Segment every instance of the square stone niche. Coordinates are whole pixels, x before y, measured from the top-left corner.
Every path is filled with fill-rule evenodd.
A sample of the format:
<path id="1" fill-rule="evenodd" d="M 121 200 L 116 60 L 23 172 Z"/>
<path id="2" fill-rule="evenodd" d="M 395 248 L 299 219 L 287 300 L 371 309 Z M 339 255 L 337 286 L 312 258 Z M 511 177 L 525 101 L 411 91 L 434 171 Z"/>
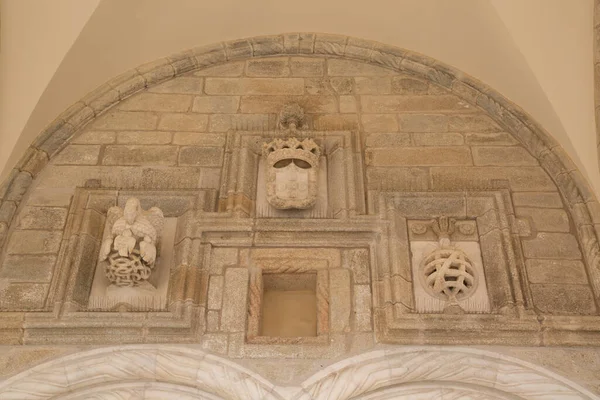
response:
<path id="1" fill-rule="evenodd" d="M 263 292 L 259 336 L 274 337 L 317 337 L 317 308 L 316 293 L 317 273 L 305 273 L 303 274 L 263 274 Z"/>

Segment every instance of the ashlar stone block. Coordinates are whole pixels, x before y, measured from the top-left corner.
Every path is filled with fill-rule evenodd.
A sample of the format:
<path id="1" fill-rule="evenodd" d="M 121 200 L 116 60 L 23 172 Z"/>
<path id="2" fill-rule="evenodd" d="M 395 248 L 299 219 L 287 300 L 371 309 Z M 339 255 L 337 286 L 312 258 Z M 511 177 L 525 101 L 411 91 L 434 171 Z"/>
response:
<path id="1" fill-rule="evenodd" d="M 281 78 L 277 79 L 267 78 L 206 78 L 205 89 L 206 93 L 212 95 L 268 95 L 272 94 L 295 95 L 300 95 L 304 93 L 304 80 L 301 78 Z"/>
<path id="2" fill-rule="evenodd" d="M 155 113 L 151 112 L 127 111 L 115 111 L 106 114 L 96 119 L 92 125 L 93 128 L 99 130 L 153 130 L 156 128 L 158 117 Z"/>
<path id="3" fill-rule="evenodd" d="M 208 124 L 208 115 L 204 114 L 193 114 L 171 113 L 161 115 L 160 121 L 158 125 L 158 129 L 168 131 L 186 131 L 203 132 L 207 130 Z"/>
<path id="4" fill-rule="evenodd" d="M 284 77 L 290 75 L 289 61 L 287 57 L 283 58 L 278 57 L 276 58 L 253 59 L 246 61 L 246 75 L 249 77 Z"/>
<path id="5" fill-rule="evenodd" d="M 99 145 L 69 145 L 53 158 L 52 162 L 57 165 L 95 165 L 97 164 L 101 146 Z"/>
<path id="6" fill-rule="evenodd" d="M 475 165 L 488 166 L 486 165 L 499 166 L 505 165 L 508 166 L 516 166 L 521 165 L 525 166 L 538 165 L 538 161 L 525 149 L 519 146 L 503 147 L 498 146 L 490 147 L 477 146 L 472 148 Z"/>
<path id="7" fill-rule="evenodd" d="M 222 148 L 218 147 L 185 146 L 180 149 L 179 158 L 179 165 L 208 166 L 219 166 L 222 164 L 223 156 L 223 152 Z"/>
<path id="8" fill-rule="evenodd" d="M 172 136 L 171 132 L 151 131 L 126 131 L 122 132 L 118 132 L 117 137 L 117 144 L 155 145 L 164 144 L 168 144 L 171 142 Z"/>
<path id="9" fill-rule="evenodd" d="M 7 250 L 8 254 L 44 254 L 57 253 L 60 247 L 62 235 L 62 231 L 50 231 L 28 230 L 18 230 L 13 233 L 9 242 Z"/>
<path id="10" fill-rule="evenodd" d="M 20 212 L 18 228 L 23 229 L 50 230 L 59 230 L 63 228 L 67 217 L 67 208 L 51 207 L 41 207 L 27 206 Z"/>
<path id="11" fill-rule="evenodd" d="M 537 259 L 531 259 L 526 261 L 526 265 L 528 277 L 531 283 L 550 284 L 588 284 L 588 280 L 584 265 L 581 261 L 569 260 Z"/>
<path id="12" fill-rule="evenodd" d="M 189 110 L 191 106 L 192 97 L 188 95 L 174 94 L 150 93 L 140 93 L 129 98 L 119 105 L 119 109 L 131 111 L 148 111 L 171 112 L 184 112 Z"/>
<path id="13" fill-rule="evenodd" d="M 548 209 L 524 207 L 517 207 L 516 212 L 517 216 L 530 218 L 533 222 L 533 224 L 538 231 L 551 232 L 570 232 L 570 227 L 569 218 L 566 212 L 560 209 Z"/>
<path id="14" fill-rule="evenodd" d="M 389 149 L 367 149 L 366 158 L 367 165 L 380 166 L 461 166 L 472 164 L 470 151 L 468 147 L 460 146 L 449 146 L 445 147 L 406 147 Z"/>
<path id="15" fill-rule="evenodd" d="M 171 165 L 175 165 L 177 157 L 177 146 L 151 145 L 119 145 L 121 146 L 108 145 L 105 150 L 102 162 L 105 165 L 163 165 L 167 166 Z"/>
<path id="16" fill-rule="evenodd" d="M 436 114 L 400 114 L 398 117 L 400 132 L 448 132 L 448 118 L 446 115 Z"/>
<path id="17" fill-rule="evenodd" d="M 246 324 L 247 302 L 248 280 L 249 276 L 247 268 L 227 268 L 225 272 L 225 279 L 223 305 L 221 319 L 221 326 L 223 331 L 228 332 L 244 332 Z"/>
<path id="18" fill-rule="evenodd" d="M 233 113 L 237 112 L 240 100 L 239 96 L 199 96 L 194 98 L 192 110 L 193 112 L 204 113 Z"/>
<path id="19" fill-rule="evenodd" d="M 541 232 L 543 233 L 538 233 L 535 239 L 527 240 L 523 240 L 523 248 L 525 257 L 530 258 L 561 259 L 581 259 L 582 257 L 577 240 L 572 234 L 560 233 L 551 233 Z"/>
<path id="20" fill-rule="evenodd" d="M 549 284 L 531 284 L 531 290 L 535 306 L 543 312 L 551 314 L 555 313 L 562 314 L 596 314 L 596 308 L 593 295 L 589 287 L 585 285 L 571 285 Z"/>
<path id="21" fill-rule="evenodd" d="M 323 59 L 308 58 L 302 57 L 292 57 L 290 61 L 290 67 L 292 76 L 304 77 L 323 76 L 325 68 Z"/>

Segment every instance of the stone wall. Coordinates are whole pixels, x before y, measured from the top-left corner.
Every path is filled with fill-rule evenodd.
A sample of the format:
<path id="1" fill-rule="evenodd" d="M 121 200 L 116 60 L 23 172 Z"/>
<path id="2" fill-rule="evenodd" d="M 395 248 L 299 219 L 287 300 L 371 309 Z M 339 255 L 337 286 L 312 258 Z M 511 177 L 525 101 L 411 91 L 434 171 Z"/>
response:
<path id="1" fill-rule="evenodd" d="M 235 359 L 286 383 L 308 376 L 318 365 L 386 343 L 425 344 L 600 345 L 598 245 L 598 204 L 566 156 L 525 114 L 489 90 L 478 92 L 476 82 L 420 56 L 403 53 L 392 56 L 389 49 L 346 38 L 301 36 L 313 46 L 295 37 L 296 49 L 289 51 L 290 36 L 283 39 L 284 48 L 271 57 L 261 51 L 266 42 L 251 42 L 242 41 L 151 64 L 116 79 L 67 112 L 37 141 L 0 192 L 0 249 L 0 341 L 7 345 L 44 345 L 35 360 L 57 353 L 52 345 L 100 345 L 112 343 L 193 343 L 210 352 Z M 93 309 L 88 303 L 108 207 L 123 204 L 128 197 L 139 197 L 145 208 L 156 205 L 177 224 L 166 309 Z M 256 172 L 260 156 L 247 149 L 259 147 L 266 137 L 280 137 L 279 115 L 286 104 L 299 104 L 305 112 L 306 125 L 297 135 L 308 135 L 322 144 L 330 173 L 326 189 L 329 201 L 337 206 L 335 213 L 296 219 L 258 217 Z M 432 231 L 415 226 L 429 223 L 439 217 L 449 217 L 475 228 L 448 235 L 455 241 L 470 242 L 482 264 L 489 303 L 478 311 L 417 313 L 415 296 L 418 280 L 410 266 L 414 243 L 432 241 Z M 317 333 L 314 337 L 270 340 L 251 328 L 258 320 L 263 275 L 276 273 L 316 274 Z M 30 357 L 25 350 L 10 348 L 10 357 Z M 278 370 L 282 359 L 291 366 L 289 374 Z"/>

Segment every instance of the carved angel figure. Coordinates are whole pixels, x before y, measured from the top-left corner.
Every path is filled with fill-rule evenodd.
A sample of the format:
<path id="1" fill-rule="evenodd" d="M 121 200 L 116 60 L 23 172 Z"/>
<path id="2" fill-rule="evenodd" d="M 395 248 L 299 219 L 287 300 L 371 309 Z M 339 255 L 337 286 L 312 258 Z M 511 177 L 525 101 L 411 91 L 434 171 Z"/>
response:
<path id="1" fill-rule="evenodd" d="M 107 213 L 107 223 L 99 256 L 100 261 L 109 261 L 106 270 L 107 276 L 110 281 L 118 286 L 135 286 L 141 282 L 147 280 L 156 259 L 157 252 L 156 248 L 160 233 L 164 225 L 164 217 L 162 212 L 158 207 L 153 207 L 146 211 L 142 209 L 139 200 L 135 198 L 129 198 L 126 203 L 124 209 L 115 206 L 110 208 Z"/>

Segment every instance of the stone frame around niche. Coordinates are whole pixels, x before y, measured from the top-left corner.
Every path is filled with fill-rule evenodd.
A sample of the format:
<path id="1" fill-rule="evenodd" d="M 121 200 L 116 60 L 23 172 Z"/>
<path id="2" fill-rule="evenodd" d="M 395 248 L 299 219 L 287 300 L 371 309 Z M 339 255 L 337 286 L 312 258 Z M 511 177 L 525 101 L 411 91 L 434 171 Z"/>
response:
<path id="1" fill-rule="evenodd" d="M 363 160 L 358 140 L 348 131 L 315 131 L 299 130 L 292 133 L 288 131 L 240 131 L 232 130 L 227 133 L 224 161 L 224 169 L 222 174 L 219 195 L 219 211 L 232 213 L 241 217 L 274 218 L 346 218 L 365 213 L 365 200 L 363 195 L 364 179 L 361 172 Z M 318 200 L 313 209 L 277 211 L 264 200 L 264 204 L 257 204 L 259 186 L 262 180 L 258 178 L 259 170 L 263 169 L 262 145 L 276 138 L 286 139 L 293 136 L 301 140 L 307 138 L 317 141 L 323 150 L 321 157 L 325 162 L 327 177 L 320 182 L 327 181 L 327 196 Z M 328 179 L 333 176 L 344 179 Z"/>
<path id="2" fill-rule="evenodd" d="M 202 321 L 207 283 L 207 274 L 200 270 L 204 264 L 195 260 L 203 249 L 194 254 L 186 246 L 181 244 L 179 225 L 188 213 L 212 211 L 216 206 L 216 191 L 211 189 L 145 190 L 121 190 L 105 188 L 77 188 L 70 206 L 63 242 L 47 299 L 45 312 L 33 312 L 28 315 L 28 328 L 25 332 L 24 341 L 34 343 L 47 340 L 51 336 L 55 342 L 95 342 L 96 338 L 102 338 L 102 342 L 134 343 L 152 340 L 163 341 L 162 337 L 171 337 L 175 334 L 184 340 L 202 333 Z M 178 219 L 173 260 L 168 275 L 167 306 L 156 309 L 87 309 L 92 284 L 98 263 L 98 255 L 108 208 L 115 205 L 121 206 L 129 196 L 139 198 L 143 207 L 158 206 L 164 213 L 166 218 Z"/>
<path id="3" fill-rule="evenodd" d="M 537 335 L 542 329 L 536 315 L 531 308 L 533 303 L 528 287 L 524 264 L 521 254 L 520 237 L 529 235 L 528 221 L 515 218 L 509 189 L 490 189 L 492 190 L 449 192 L 370 192 L 371 199 L 376 200 L 372 211 L 391 222 L 378 247 L 377 266 L 373 269 L 374 299 L 377 308 L 375 312 L 380 340 L 389 343 L 413 344 L 417 342 L 437 344 L 480 343 L 539 345 L 542 339 Z M 485 268 L 485 273 L 491 312 L 484 314 L 463 314 L 417 313 L 414 307 L 412 265 L 408 224 L 410 220 L 430 219 L 434 215 L 474 220 L 477 226 L 478 239 Z M 559 320 L 566 317 L 554 317 Z"/>

